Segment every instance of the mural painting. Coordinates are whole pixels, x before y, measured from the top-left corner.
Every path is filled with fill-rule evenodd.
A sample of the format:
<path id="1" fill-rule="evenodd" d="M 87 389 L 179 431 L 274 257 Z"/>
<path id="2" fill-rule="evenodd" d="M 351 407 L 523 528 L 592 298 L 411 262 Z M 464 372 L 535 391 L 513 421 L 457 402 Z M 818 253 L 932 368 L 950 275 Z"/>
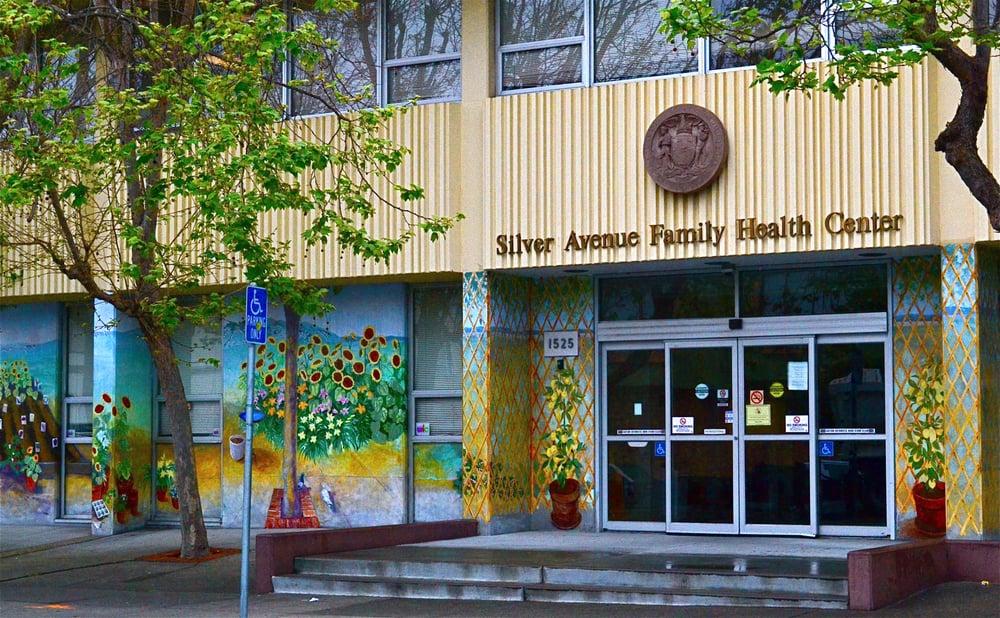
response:
<path id="1" fill-rule="evenodd" d="M 897 261 L 894 266 L 893 299 L 894 429 L 896 445 L 895 482 L 896 525 L 899 536 L 913 538 L 941 534 L 930 526 L 928 518 L 921 518 L 921 524 L 931 532 L 925 532 L 918 528 L 916 495 L 924 496 L 922 489 L 913 491 L 921 474 L 931 474 L 944 469 L 932 467 L 932 462 L 942 466 L 934 452 L 943 452 L 943 436 L 933 427 L 942 411 L 941 406 L 922 408 L 919 404 L 931 404 L 930 400 L 917 392 L 939 383 L 942 359 L 941 272 L 939 258 L 935 256 L 919 256 Z M 927 456 L 912 457 L 910 451 L 927 452 Z M 936 481 L 933 498 L 937 499 L 938 490 Z M 915 445 L 908 450 L 902 446 L 908 443 Z M 930 434 L 932 429 L 935 433 L 933 443 Z M 940 475 L 935 480 L 944 480 Z M 925 428 L 929 434 L 924 437 Z"/>
<path id="2" fill-rule="evenodd" d="M 222 487 L 220 453 L 219 444 L 210 444 L 195 444 L 193 450 L 195 465 L 202 505 L 203 516 L 210 520 L 219 520 L 222 516 Z M 175 483 L 175 469 L 172 444 L 160 443 L 156 445 L 156 463 L 154 483 L 155 491 L 155 507 L 158 518 L 170 520 L 179 518 L 179 503 Z"/>
<path id="3" fill-rule="evenodd" d="M 57 517 L 60 446 L 58 388 L 60 371 L 59 346 L 55 334 L 59 332 L 59 309 L 57 305 L 23 305 L 2 309 L 3 327 L 0 331 L 0 440 L 0 523 L 45 523 Z"/>
<path id="4" fill-rule="evenodd" d="M 462 496 L 462 445 L 458 443 L 442 443 L 440 444 L 418 444 L 414 446 L 413 464 L 414 484 L 414 517 L 416 521 L 436 521 L 462 518 L 463 505 Z"/>
<path id="5" fill-rule="evenodd" d="M 406 295 L 404 285 L 346 287 L 329 299 L 338 308 L 323 317 L 302 319 L 299 351 L 297 447 L 300 490 L 307 489 L 322 527 L 352 527 L 405 521 L 405 466 L 407 411 L 406 343 L 404 333 Z M 254 525 L 262 525 L 274 489 L 281 487 L 281 462 L 284 445 L 284 323 L 272 319 L 268 343 L 258 347 L 254 383 L 254 403 L 265 415 L 255 427 L 254 457 Z M 224 333 L 225 410 L 224 429 L 225 441 L 243 432 L 239 418 L 246 387 L 245 343 L 239 319 L 227 322 Z M 242 464 L 227 455 L 223 465 L 226 526 L 234 522 L 240 511 Z M 283 314 L 272 307 L 272 317 Z"/>
<path id="6" fill-rule="evenodd" d="M 140 453 L 149 450 L 142 447 L 149 442 L 149 433 L 130 424 L 130 415 L 134 414 L 131 398 L 122 395 L 116 403 L 110 394 L 102 393 L 94 407 L 93 424 L 91 497 L 93 501 L 102 500 L 113 515 L 117 524 L 124 525 L 137 518 L 142 518 L 147 502 L 142 498 L 148 495 L 150 468 L 148 457 L 143 458 Z"/>

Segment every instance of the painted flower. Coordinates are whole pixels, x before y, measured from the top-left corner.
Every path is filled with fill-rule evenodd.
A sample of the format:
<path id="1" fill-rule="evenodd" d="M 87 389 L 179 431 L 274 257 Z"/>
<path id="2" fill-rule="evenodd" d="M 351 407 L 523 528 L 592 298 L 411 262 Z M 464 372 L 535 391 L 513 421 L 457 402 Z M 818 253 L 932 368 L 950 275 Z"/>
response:
<path id="1" fill-rule="evenodd" d="M 131 402 L 128 396 L 123 396 L 122 399 L 123 406 L 127 409 L 131 408 Z"/>
<path id="2" fill-rule="evenodd" d="M 299 410 L 306 410 L 308 407 L 308 403 L 305 401 L 299 401 L 298 406 Z"/>
<path id="3" fill-rule="evenodd" d="M 364 368 L 365 368 L 363 363 L 359 361 L 360 362 L 355 362 L 353 365 L 353 371 L 357 374 L 359 375 L 364 373 Z"/>
<path id="4" fill-rule="evenodd" d="M 379 350 L 373 349 L 369 351 L 368 356 L 370 362 L 375 363 L 379 362 L 380 355 Z"/>
<path id="5" fill-rule="evenodd" d="M 372 369 L 371 376 L 372 378 L 376 383 L 381 381 L 381 373 L 380 369 L 376 367 Z"/>
<path id="6" fill-rule="evenodd" d="M 402 357 L 398 354 L 393 354 L 391 358 L 391 365 L 395 368 L 400 368 L 402 363 Z"/>
<path id="7" fill-rule="evenodd" d="M 112 403 L 112 399 L 110 395 L 107 393 L 103 393 L 102 396 L 103 401 L 108 404 Z"/>
<path id="8" fill-rule="evenodd" d="M 369 326 L 364 329 L 363 334 L 364 339 L 373 339 L 375 336 L 375 329 L 371 326 Z"/>
<path id="9" fill-rule="evenodd" d="M 307 391 L 307 386 L 304 384 L 300 384 L 297 389 L 297 390 L 299 394 L 303 394 Z"/>
<path id="10" fill-rule="evenodd" d="M 350 390 L 354 387 L 354 381 L 352 377 L 348 376 L 344 376 L 342 383 L 342 385 L 345 389 Z"/>
<path id="11" fill-rule="evenodd" d="M 362 404 L 358 404 L 356 407 L 356 410 L 358 414 L 364 414 L 367 410 L 366 406 Z"/>

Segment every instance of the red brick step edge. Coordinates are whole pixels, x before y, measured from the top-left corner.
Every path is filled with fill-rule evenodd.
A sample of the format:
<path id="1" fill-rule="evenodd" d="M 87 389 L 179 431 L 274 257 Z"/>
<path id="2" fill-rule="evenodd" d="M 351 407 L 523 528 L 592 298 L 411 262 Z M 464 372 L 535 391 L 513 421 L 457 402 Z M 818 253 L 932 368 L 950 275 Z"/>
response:
<path id="1" fill-rule="evenodd" d="M 261 533 L 256 538 L 254 578 L 254 589 L 259 594 L 273 592 L 272 576 L 291 574 L 294 570 L 294 561 L 296 557 L 369 549 L 407 544 L 478 536 L 478 521 L 469 519 L 437 522 L 417 523 L 342 529 L 317 529 Z"/>

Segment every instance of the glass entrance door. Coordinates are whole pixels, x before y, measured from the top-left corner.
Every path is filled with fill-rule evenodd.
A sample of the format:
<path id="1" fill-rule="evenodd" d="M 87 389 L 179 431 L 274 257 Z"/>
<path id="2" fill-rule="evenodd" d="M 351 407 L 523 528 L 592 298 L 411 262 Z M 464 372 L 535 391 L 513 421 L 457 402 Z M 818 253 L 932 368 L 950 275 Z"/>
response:
<path id="1" fill-rule="evenodd" d="M 668 345 L 668 375 L 667 388 L 669 407 L 667 497 L 667 531 L 672 532 L 700 532 L 737 533 L 737 436 L 733 402 L 736 379 L 736 345 L 732 342 L 700 342 L 696 344 Z"/>
<path id="2" fill-rule="evenodd" d="M 663 344 L 653 346 L 627 346 L 605 347 L 603 359 L 603 384 L 605 419 L 604 464 L 605 523 L 609 529 L 663 531 L 665 521 L 665 458 L 664 441 L 665 418 L 665 356 Z"/>
<path id="3" fill-rule="evenodd" d="M 791 339 L 741 340 L 739 347 L 741 378 L 739 429 L 742 436 L 740 443 L 741 481 L 740 528 L 742 532 L 768 534 L 816 534 L 815 456 L 811 441 L 815 431 L 813 385 L 813 347 L 811 338 Z"/>

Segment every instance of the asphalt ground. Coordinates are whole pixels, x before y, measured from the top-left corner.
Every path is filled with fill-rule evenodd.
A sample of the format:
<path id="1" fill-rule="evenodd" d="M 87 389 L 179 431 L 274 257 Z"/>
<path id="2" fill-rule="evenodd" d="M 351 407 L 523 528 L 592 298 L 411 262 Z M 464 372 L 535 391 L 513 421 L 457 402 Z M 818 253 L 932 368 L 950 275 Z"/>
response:
<path id="1" fill-rule="evenodd" d="M 122 616 L 231 616 L 239 614 L 239 554 L 195 565 L 139 561 L 139 557 L 176 549 L 180 532 L 175 529 L 144 530 L 112 537 L 97 538 L 86 536 L 87 528 L 53 531 L 46 527 L 0 526 L 0 615 L 5 618 L 25 616 L 99 616 L 103 618 Z M 555 617 L 626 616 L 638 618 L 648 616 L 913 616 L 946 617 L 1000 616 L 1000 581 L 988 586 L 976 583 L 956 583 L 943 585 L 874 613 L 810 610 L 707 607 L 679 607 L 522 603 L 438 600 L 380 599 L 360 597 L 316 597 L 272 594 L 251 597 L 251 616 L 536 616 Z M 239 530 L 210 530 L 210 543 L 216 547 L 239 548 Z"/>

